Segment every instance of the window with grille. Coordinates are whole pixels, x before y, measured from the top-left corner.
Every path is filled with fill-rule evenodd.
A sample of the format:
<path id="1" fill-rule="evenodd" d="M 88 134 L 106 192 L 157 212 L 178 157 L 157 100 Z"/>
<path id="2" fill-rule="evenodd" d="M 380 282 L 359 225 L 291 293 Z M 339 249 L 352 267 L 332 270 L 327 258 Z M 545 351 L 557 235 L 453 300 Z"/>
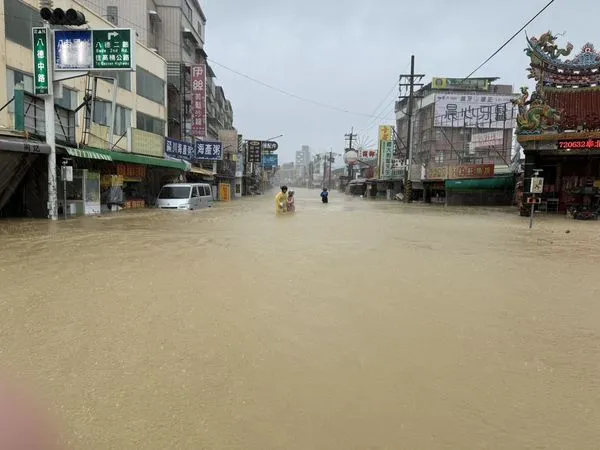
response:
<path id="1" fill-rule="evenodd" d="M 116 6 L 108 6 L 107 9 L 107 20 L 113 24 L 113 25 L 118 26 L 118 7 Z"/>

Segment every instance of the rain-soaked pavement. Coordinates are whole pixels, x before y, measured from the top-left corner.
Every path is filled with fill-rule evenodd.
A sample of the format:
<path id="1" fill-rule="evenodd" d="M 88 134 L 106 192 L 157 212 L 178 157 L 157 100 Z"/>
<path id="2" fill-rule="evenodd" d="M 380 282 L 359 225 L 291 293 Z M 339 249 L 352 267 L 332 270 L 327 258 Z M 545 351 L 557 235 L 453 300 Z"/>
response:
<path id="1" fill-rule="evenodd" d="M 45 394 L 58 416 L 69 449 L 299 449 L 597 449 L 600 436 L 600 223 L 541 217 L 531 232 L 515 211 L 462 209 L 349 199 L 333 192 L 330 205 L 320 205 L 317 190 L 298 192 L 296 216 L 275 217 L 272 197 L 251 198 L 193 213 L 148 211 L 57 223 L 0 221 L 0 359 L 4 370 L 27 379 Z"/>

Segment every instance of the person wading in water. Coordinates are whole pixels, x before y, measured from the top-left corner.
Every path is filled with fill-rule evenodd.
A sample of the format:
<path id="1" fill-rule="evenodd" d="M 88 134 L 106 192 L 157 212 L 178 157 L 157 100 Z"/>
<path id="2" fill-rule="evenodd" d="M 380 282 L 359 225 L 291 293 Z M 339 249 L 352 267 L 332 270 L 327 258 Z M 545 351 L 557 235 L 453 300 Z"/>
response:
<path id="1" fill-rule="evenodd" d="M 276 213 L 279 214 L 285 213 L 287 210 L 287 204 L 288 198 L 287 193 L 288 189 L 286 185 L 282 186 L 281 187 L 281 192 L 278 193 L 275 198 L 275 203 Z"/>

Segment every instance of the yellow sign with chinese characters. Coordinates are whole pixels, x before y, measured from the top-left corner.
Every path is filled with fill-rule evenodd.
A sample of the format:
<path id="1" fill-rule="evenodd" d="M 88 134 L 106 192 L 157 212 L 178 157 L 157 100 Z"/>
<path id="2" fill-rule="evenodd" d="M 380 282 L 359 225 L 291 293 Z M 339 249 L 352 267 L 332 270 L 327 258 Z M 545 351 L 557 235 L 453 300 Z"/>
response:
<path id="1" fill-rule="evenodd" d="M 388 126 L 383 125 L 379 126 L 379 141 L 384 141 L 388 142 L 393 140 L 393 126 Z"/>

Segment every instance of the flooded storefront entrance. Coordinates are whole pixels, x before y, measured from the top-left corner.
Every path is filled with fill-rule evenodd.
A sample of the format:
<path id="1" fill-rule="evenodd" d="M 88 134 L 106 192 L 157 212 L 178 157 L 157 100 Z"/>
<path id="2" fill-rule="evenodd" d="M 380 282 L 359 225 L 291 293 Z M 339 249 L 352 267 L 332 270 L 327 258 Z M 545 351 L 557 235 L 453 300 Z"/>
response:
<path id="1" fill-rule="evenodd" d="M 0 286 L 0 338 L 3 369 L 27 379 L 46 394 L 60 420 L 69 449 L 365 449 L 468 449 L 593 448 L 597 445 L 600 314 L 597 297 L 598 268 L 592 262 L 600 257 L 598 222 L 577 222 L 551 216 L 537 217 L 534 231 L 528 231 L 528 220 L 509 210 L 453 208 L 365 200 L 332 192 L 329 205 L 321 205 L 318 190 L 296 190 L 296 215 L 275 218 L 272 196 L 254 197 L 195 212 L 143 211 L 57 222 L 0 221 Z"/>

